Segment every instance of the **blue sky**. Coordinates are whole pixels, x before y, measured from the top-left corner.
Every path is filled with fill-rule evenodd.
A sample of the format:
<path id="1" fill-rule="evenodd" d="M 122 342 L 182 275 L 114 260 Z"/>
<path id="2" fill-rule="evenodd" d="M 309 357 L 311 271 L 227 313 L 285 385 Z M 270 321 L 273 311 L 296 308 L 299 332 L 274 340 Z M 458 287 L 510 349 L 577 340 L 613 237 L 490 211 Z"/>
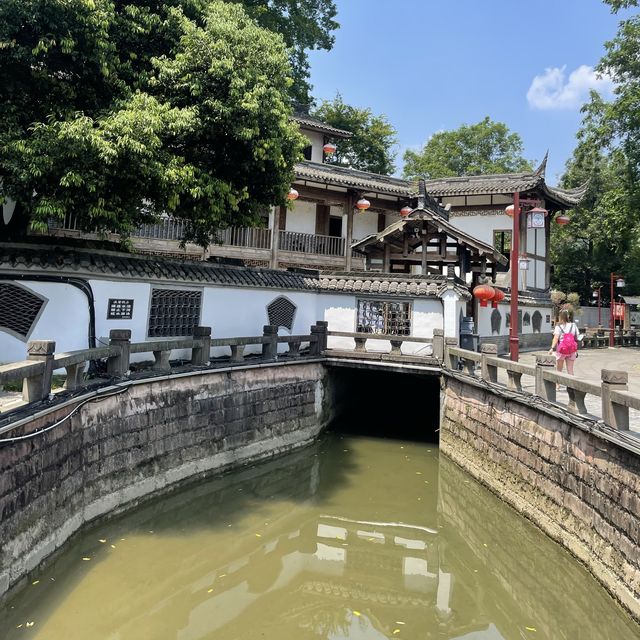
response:
<path id="1" fill-rule="evenodd" d="M 399 165 L 405 148 L 419 148 L 435 132 L 479 121 L 486 115 L 503 122 L 523 137 L 526 158 L 539 162 L 549 148 L 548 180 L 555 185 L 572 151 L 581 118 L 579 108 L 591 85 L 608 92 L 608 81 L 596 79 L 590 68 L 596 65 L 604 51 L 604 42 L 615 35 L 620 16 L 612 15 L 601 0 L 540 0 L 533 2 L 513 0 L 336 0 L 341 28 L 335 33 L 336 43 L 332 52 L 310 52 L 311 78 L 316 99 L 332 98 L 338 90 L 348 104 L 371 108 L 374 113 L 384 113 L 399 132 Z"/>

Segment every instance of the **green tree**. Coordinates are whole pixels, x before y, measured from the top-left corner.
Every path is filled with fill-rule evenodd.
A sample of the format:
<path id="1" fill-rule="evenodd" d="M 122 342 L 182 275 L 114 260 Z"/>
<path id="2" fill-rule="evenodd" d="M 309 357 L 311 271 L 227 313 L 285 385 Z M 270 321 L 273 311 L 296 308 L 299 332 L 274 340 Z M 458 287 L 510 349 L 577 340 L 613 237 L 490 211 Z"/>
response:
<path id="1" fill-rule="evenodd" d="M 569 188 L 589 179 L 589 190 L 581 205 L 570 213 L 572 222 L 567 229 L 552 229 L 551 255 L 554 266 L 554 286 L 577 289 L 584 299 L 590 299 L 592 287 L 603 285 L 603 300 L 609 297 L 609 280 L 611 271 L 624 274 L 628 292 L 640 293 L 640 270 L 637 265 L 640 254 L 640 117 L 640 67 L 637 62 L 640 55 L 640 16 L 636 13 L 621 21 L 615 38 L 605 44 L 606 52 L 598 66 L 598 71 L 609 76 L 614 84 L 613 100 L 605 101 L 597 92 L 592 92 L 590 100 L 583 108 L 583 124 L 578 136 L 578 143 L 563 179 L 563 184 Z M 614 11 L 638 6 L 638 0 L 604 0 Z"/>
<path id="2" fill-rule="evenodd" d="M 480 122 L 470 125 L 463 125 L 457 129 L 435 133 L 425 144 L 420 152 L 409 150 L 404 155 L 404 175 L 408 180 L 418 177 L 435 178 L 526 171 L 531 169 L 530 163 L 522 157 L 523 144 L 519 135 L 510 131 L 504 123 L 494 122 L 487 116 Z"/>
<path id="3" fill-rule="evenodd" d="M 370 109 L 353 107 L 343 101 L 342 96 L 338 93 L 332 101 L 325 101 L 312 113 L 315 117 L 335 127 L 348 131 L 353 134 L 351 138 L 340 141 L 336 154 L 327 160 L 330 163 L 349 166 L 355 169 L 386 175 L 391 175 L 395 170 L 394 161 L 396 153 L 392 150 L 397 142 L 397 132 L 384 115 L 374 115 Z"/>
<path id="4" fill-rule="evenodd" d="M 293 99 L 303 105 L 311 104 L 309 76 L 308 50 L 331 50 L 335 39 L 332 33 L 340 26 L 335 19 L 337 12 L 334 0 L 233 0 L 242 3 L 248 13 L 262 26 L 281 35 L 290 51 L 290 60 L 295 81 L 290 90 Z"/>
<path id="5" fill-rule="evenodd" d="M 578 143 L 562 179 L 562 186 L 569 188 L 576 187 L 588 182 L 588 188 L 584 198 L 578 207 L 569 212 L 571 223 L 566 227 L 552 226 L 550 257 L 554 266 L 553 286 L 578 292 L 584 302 L 590 300 L 593 288 L 608 283 L 611 272 L 626 272 L 630 266 L 630 253 L 637 244 L 638 234 L 638 220 L 625 185 L 628 161 L 621 149 L 607 151 L 598 144 L 598 130 L 591 118 L 587 117 L 578 135 Z M 608 297 L 608 286 L 602 290 L 603 300 Z"/>
<path id="6" fill-rule="evenodd" d="M 16 225 L 42 227 L 50 219 L 74 213 L 81 229 L 127 233 L 162 212 L 170 212 L 189 220 L 188 238 L 207 245 L 212 231 L 221 226 L 251 221 L 259 209 L 284 200 L 303 141 L 291 119 L 288 92 L 292 82 L 287 50 L 280 36 L 259 27 L 240 6 L 213 0 L 136 0 L 114 3 L 110 0 L 5 0 L 0 5 L 0 175 L 1 193 L 18 201 Z"/>

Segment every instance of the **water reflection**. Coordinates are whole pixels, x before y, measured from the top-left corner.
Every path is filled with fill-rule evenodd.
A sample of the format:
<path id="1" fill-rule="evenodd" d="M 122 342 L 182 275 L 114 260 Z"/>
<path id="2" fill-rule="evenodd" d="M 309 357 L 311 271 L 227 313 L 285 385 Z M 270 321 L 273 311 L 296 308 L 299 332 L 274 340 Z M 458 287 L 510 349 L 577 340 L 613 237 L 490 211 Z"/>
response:
<path id="1" fill-rule="evenodd" d="M 0 615 L 2 638 L 34 638 L 40 640 L 250 640 L 428 638 L 484 640 L 637 638 L 638 631 L 587 574 L 566 554 L 452 464 L 440 459 L 434 445 L 331 435 L 306 451 L 216 480 L 204 482 L 151 503 L 109 523 L 96 527 L 72 541 L 67 550 L 11 602 Z"/>

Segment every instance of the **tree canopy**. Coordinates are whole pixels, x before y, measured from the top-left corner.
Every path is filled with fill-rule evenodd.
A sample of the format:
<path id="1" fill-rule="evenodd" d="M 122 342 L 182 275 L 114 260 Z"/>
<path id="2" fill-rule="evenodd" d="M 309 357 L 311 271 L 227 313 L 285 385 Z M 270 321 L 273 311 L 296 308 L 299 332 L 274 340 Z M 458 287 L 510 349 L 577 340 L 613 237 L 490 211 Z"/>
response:
<path id="1" fill-rule="evenodd" d="M 589 192 L 580 206 L 570 213 L 572 222 L 567 229 L 553 229 L 551 247 L 552 261 L 555 267 L 553 279 L 555 287 L 578 290 L 584 299 L 590 299 L 593 288 L 604 284 L 603 299 L 610 297 L 608 284 L 611 271 L 623 274 L 627 283 L 627 291 L 640 293 L 640 117 L 640 68 L 637 61 L 640 54 L 640 15 L 634 14 L 622 21 L 615 38 L 605 44 L 606 52 L 598 66 L 598 71 L 611 77 L 614 83 L 614 98 L 606 102 L 597 92 L 592 92 L 590 100 L 583 108 L 583 123 L 578 135 L 578 143 L 563 178 L 563 185 L 570 187 L 589 180 Z M 615 11 L 638 6 L 638 0 L 604 0 Z"/>
<path id="2" fill-rule="evenodd" d="M 423 177 L 429 179 L 458 176 L 516 172 L 530 170 L 532 165 L 523 157 L 523 144 L 519 135 L 510 131 L 504 123 L 492 121 L 488 116 L 478 123 L 470 125 L 463 125 L 454 130 L 437 132 L 426 142 L 422 150 L 418 152 L 407 150 L 404 155 L 404 176 L 408 179 Z"/>
<path id="3" fill-rule="evenodd" d="M 348 139 L 340 140 L 337 150 L 332 158 L 326 160 L 330 163 L 349 166 L 356 169 L 390 176 L 395 171 L 394 160 L 396 154 L 393 149 L 397 141 L 397 132 L 384 115 L 374 115 L 370 109 L 353 107 L 344 102 L 341 95 L 337 94 L 333 100 L 325 101 L 313 112 L 313 116 L 337 128 L 351 132 L 353 136 Z"/>
<path id="4" fill-rule="evenodd" d="M 306 105 L 311 103 L 309 77 L 308 50 L 331 50 L 334 43 L 333 33 L 339 26 L 335 19 L 337 12 L 334 0 L 233 0 L 241 3 L 249 14 L 264 28 L 282 35 L 290 52 L 290 60 L 295 81 L 290 90 L 291 95 L 296 102 Z"/>
<path id="5" fill-rule="evenodd" d="M 61 218 L 73 212 L 83 230 L 115 231 L 124 235 L 161 212 L 170 212 L 189 220 L 188 238 L 207 245 L 212 231 L 231 222 L 239 224 L 251 220 L 259 209 L 284 200 L 304 140 L 290 120 L 289 91 L 293 81 L 286 47 L 280 36 L 258 26 L 241 6 L 214 0 L 131 0 L 115 3 L 110 0 L 4 0 L 0 5 L 0 180 L 1 195 L 17 200 L 18 223 L 41 227 L 51 218 Z"/>

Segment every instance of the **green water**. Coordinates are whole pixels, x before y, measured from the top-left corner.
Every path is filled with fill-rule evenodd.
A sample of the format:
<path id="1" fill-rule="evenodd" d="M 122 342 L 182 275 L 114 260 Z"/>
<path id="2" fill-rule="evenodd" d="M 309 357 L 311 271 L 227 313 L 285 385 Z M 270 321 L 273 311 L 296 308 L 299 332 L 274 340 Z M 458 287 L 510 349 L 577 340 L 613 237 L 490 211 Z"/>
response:
<path id="1" fill-rule="evenodd" d="M 427 444 L 330 435 L 302 452 L 179 491 L 89 530 L 72 540 L 55 562 L 39 574 L 0 613 L 1 639 L 68 640 L 303 640 L 307 639 L 348 640 L 412 639 L 519 640 L 526 639 L 571 640 L 638 639 L 640 632 L 588 574 L 566 553 L 439 454 L 437 446 Z"/>

